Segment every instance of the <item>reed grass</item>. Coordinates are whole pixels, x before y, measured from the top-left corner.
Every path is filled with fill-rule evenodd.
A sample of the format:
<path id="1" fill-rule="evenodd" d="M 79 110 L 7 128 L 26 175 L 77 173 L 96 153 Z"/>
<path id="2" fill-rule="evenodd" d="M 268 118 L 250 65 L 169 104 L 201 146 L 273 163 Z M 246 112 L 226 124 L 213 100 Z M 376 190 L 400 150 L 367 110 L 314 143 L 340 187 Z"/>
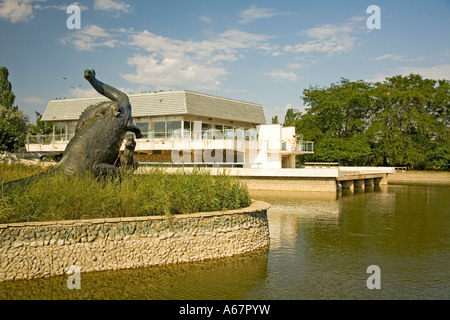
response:
<path id="1" fill-rule="evenodd" d="M 250 205 L 251 201 L 247 188 L 238 178 L 229 176 L 225 174 L 213 175 L 199 169 L 188 173 L 181 170 L 170 174 L 156 168 L 147 174 L 124 174 L 119 178 L 97 179 L 88 173 L 71 176 L 56 172 L 36 181 L 24 188 L 16 186 L 9 188 L 1 188 L 0 201 L 0 223 L 85 219 L 115 217 L 185 214 L 197 212 L 214 211 L 236 209 Z M 27 176 L 32 171 L 37 174 L 43 170 L 11 166 L 8 172 L 0 164 L 0 178 L 2 182 Z"/>

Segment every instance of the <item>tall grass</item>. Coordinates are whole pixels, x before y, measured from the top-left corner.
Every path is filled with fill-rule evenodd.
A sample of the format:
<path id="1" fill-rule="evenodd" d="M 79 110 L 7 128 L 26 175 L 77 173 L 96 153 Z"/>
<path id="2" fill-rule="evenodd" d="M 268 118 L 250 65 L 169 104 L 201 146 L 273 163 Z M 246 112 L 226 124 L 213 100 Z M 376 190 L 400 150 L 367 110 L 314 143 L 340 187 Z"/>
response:
<path id="1" fill-rule="evenodd" d="M 240 208 L 248 206 L 251 202 L 246 185 L 236 178 L 224 174 L 215 176 L 201 170 L 197 170 L 187 173 L 181 170 L 177 173 L 169 174 L 164 172 L 160 169 L 153 169 L 149 174 L 125 174 L 120 178 L 113 178 L 100 180 L 87 173 L 70 176 L 57 172 L 36 181 L 25 188 L 15 187 L 1 189 L 0 206 L 0 223 L 35 221 L 64 220 L 96 218 L 159 215 L 186 214 L 195 212 L 214 211 Z M 4 175 L 1 175 L 3 182 L 12 179 L 3 179 Z M 25 176 L 21 174 L 17 178 Z M 11 170 L 22 170 L 15 168 Z"/>
<path id="2" fill-rule="evenodd" d="M 4 162 L 0 164 L 0 181 L 3 182 L 24 178 L 33 175 L 47 170 L 48 169 L 37 165 L 27 165 L 18 163 L 16 164 L 9 164 Z"/>

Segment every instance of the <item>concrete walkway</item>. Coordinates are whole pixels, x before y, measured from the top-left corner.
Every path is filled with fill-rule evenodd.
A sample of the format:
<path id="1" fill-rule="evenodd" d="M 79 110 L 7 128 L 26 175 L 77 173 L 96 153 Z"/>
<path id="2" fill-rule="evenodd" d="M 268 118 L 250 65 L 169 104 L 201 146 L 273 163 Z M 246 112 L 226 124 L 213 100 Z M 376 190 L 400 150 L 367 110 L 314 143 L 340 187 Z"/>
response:
<path id="1" fill-rule="evenodd" d="M 258 190 L 318 192 L 335 192 L 342 189 L 349 189 L 368 186 L 379 185 L 387 185 L 387 175 L 395 173 L 395 169 L 387 167 L 312 167 L 310 168 L 282 169 L 280 168 L 202 168 L 202 170 L 210 172 L 212 174 L 221 174 L 225 173 L 231 176 L 237 176 L 243 179 L 250 190 Z M 189 173 L 194 168 L 163 168 L 167 172 L 175 172 L 182 170 Z M 142 173 L 149 172 L 150 168 L 140 167 L 137 173 Z"/>

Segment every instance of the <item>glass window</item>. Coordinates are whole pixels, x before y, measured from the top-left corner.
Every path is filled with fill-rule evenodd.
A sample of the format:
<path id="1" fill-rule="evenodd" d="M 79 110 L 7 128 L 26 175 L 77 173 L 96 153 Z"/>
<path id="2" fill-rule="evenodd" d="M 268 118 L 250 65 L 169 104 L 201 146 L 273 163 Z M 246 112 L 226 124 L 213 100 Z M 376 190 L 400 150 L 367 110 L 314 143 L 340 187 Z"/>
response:
<path id="1" fill-rule="evenodd" d="M 212 139 L 212 132 L 210 130 L 210 124 L 206 123 L 202 123 L 202 135 L 204 139 Z"/>
<path id="2" fill-rule="evenodd" d="M 235 131 L 235 140 L 244 140 L 245 138 L 245 129 L 241 127 L 240 128 L 236 128 Z"/>
<path id="3" fill-rule="evenodd" d="M 223 125 L 215 125 L 215 129 L 221 132 L 222 134 L 223 132 L 223 127 L 224 129 Z"/>
<path id="4" fill-rule="evenodd" d="M 193 136 L 194 140 L 201 140 L 202 138 L 202 121 L 194 121 L 193 124 Z"/>
<path id="5" fill-rule="evenodd" d="M 164 121 L 154 121 L 156 122 L 152 122 L 152 129 L 154 138 L 165 138 L 166 136 L 166 122 Z"/>
<path id="6" fill-rule="evenodd" d="M 233 140 L 234 138 L 234 130 L 232 126 L 225 126 L 224 129 L 224 138 L 227 140 Z"/>
<path id="7" fill-rule="evenodd" d="M 193 124 L 192 122 L 188 121 L 184 121 L 184 123 L 183 138 L 187 139 L 191 139 L 192 138 Z"/>
<path id="8" fill-rule="evenodd" d="M 213 139 L 218 139 L 223 140 L 224 129 L 223 125 L 215 125 L 215 131 L 213 133 Z"/>
<path id="9" fill-rule="evenodd" d="M 176 138 L 181 137 L 181 121 L 168 121 L 167 124 L 167 129 L 168 137 L 171 138 Z"/>
<path id="10" fill-rule="evenodd" d="M 150 123 L 147 121 L 138 120 L 136 121 L 135 122 L 136 126 L 140 129 L 143 136 L 143 137 L 147 137 L 149 132 L 149 127 Z"/>
<path id="11" fill-rule="evenodd" d="M 68 140 L 67 129 L 67 123 L 63 122 L 56 122 L 54 125 L 54 140 L 57 141 L 66 141 Z"/>

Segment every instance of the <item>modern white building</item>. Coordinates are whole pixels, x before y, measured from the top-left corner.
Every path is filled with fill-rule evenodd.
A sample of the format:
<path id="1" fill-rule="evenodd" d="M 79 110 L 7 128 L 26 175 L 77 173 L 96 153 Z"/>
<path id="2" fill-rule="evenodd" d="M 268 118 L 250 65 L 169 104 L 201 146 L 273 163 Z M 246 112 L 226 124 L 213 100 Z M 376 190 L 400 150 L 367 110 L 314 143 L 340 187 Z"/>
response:
<path id="1" fill-rule="evenodd" d="M 301 135 L 295 133 L 295 127 L 283 127 L 279 125 L 267 125 L 262 105 L 185 90 L 134 94 L 129 94 L 133 117 L 136 124 L 142 131 L 144 137 L 136 140 L 135 156 L 138 161 L 145 164 L 178 165 L 192 166 L 197 165 L 227 167 L 264 168 L 295 168 L 295 155 L 313 153 L 313 143 L 302 140 Z M 74 134 L 78 119 L 86 107 L 108 99 L 100 96 L 95 98 L 50 100 L 41 120 L 53 124 L 53 133 L 49 135 L 40 135 L 28 136 L 26 147 L 29 152 L 53 152 L 63 153 L 68 142 Z"/>

